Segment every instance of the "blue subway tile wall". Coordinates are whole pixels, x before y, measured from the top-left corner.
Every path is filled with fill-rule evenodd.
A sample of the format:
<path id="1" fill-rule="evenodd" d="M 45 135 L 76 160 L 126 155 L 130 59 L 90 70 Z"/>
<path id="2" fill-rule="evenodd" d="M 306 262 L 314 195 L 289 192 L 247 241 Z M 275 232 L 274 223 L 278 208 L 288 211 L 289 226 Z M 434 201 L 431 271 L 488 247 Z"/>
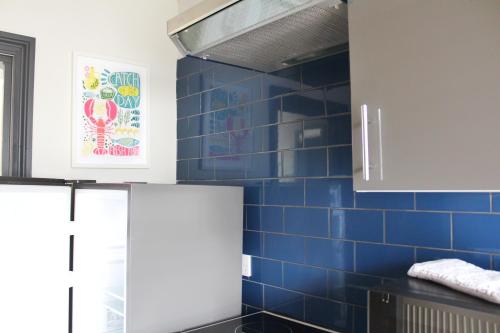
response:
<path id="1" fill-rule="evenodd" d="M 500 270 L 500 193 L 353 193 L 350 104 L 349 59 L 347 52 L 272 73 L 263 73 L 188 57 L 179 60 L 177 74 L 178 119 L 177 128 L 178 147 L 177 178 L 179 183 L 204 183 L 243 186 L 245 208 L 243 252 L 253 256 L 253 277 L 244 278 L 243 290 L 244 314 L 265 309 L 342 332 L 366 333 L 366 296 L 369 288 L 384 281 L 402 277 L 413 263 L 444 258 L 460 258 L 484 268 Z"/>

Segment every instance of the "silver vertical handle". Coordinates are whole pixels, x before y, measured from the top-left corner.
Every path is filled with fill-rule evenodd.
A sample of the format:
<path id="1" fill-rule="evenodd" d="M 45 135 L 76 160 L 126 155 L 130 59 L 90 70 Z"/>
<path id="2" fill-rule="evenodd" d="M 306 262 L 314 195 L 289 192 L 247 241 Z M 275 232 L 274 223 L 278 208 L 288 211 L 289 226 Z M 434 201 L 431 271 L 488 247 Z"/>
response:
<path id="1" fill-rule="evenodd" d="M 370 177 L 370 168 L 369 151 L 368 128 L 368 109 L 366 104 L 361 105 L 361 119 L 362 141 L 362 164 L 363 180 L 369 181 Z"/>
<path id="2" fill-rule="evenodd" d="M 379 160 L 380 178 L 381 182 L 383 179 L 383 153 L 382 146 L 383 148 L 382 141 L 382 125 L 381 112 L 382 112 L 380 108 L 378 108 L 378 115 L 377 113 L 378 119 L 378 132 L 379 156 Z"/>

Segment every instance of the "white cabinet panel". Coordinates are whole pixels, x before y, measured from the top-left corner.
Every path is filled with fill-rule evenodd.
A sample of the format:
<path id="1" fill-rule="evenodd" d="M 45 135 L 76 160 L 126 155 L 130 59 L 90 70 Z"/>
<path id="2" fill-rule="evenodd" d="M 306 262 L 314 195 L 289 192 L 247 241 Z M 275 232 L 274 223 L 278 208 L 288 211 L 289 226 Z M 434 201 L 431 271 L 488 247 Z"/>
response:
<path id="1" fill-rule="evenodd" d="M 69 238 L 67 229 L 70 218 L 70 188 L 65 186 L 0 185 L 0 211 L 2 215 L 0 222 L 0 260 L 2 267 L 0 277 L 0 332 L 22 333 L 35 332 L 67 333 L 68 329 L 68 290 L 69 286 L 68 255 Z"/>
<path id="2" fill-rule="evenodd" d="M 353 0 L 349 5 L 349 26 L 352 108 L 354 188 L 359 191 L 417 191 L 422 190 L 473 191 L 500 190 L 500 88 L 500 0 L 448 0 L 432 1 L 410 0 Z M 364 104 L 368 110 L 368 149 L 371 165 L 369 180 L 363 179 L 363 155 L 361 109 Z M 381 124 L 377 123 L 379 108 L 381 112 Z"/>

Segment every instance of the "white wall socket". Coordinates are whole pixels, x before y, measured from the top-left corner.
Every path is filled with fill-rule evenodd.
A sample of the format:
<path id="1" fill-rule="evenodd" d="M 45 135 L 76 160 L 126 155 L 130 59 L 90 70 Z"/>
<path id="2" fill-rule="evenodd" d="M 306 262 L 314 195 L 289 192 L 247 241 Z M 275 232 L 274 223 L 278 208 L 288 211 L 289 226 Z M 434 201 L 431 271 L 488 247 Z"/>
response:
<path id="1" fill-rule="evenodd" d="M 246 277 L 251 277 L 252 275 L 252 257 L 248 255 L 244 255 L 243 253 L 242 258 L 242 275 Z"/>

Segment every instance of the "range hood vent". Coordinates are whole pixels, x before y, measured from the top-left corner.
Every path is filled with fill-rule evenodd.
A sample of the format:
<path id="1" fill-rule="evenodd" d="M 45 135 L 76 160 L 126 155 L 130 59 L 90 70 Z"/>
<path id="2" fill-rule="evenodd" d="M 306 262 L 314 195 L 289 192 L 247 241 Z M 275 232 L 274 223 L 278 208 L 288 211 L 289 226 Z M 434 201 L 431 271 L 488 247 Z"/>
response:
<path id="1" fill-rule="evenodd" d="M 285 68 L 295 64 L 326 55 L 345 48 L 348 42 L 347 5 L 340 0 L 204 0 L 168 21 L 168 34 L 183 55 L 189 55 L 262 71 L 270 72 Z"/>

